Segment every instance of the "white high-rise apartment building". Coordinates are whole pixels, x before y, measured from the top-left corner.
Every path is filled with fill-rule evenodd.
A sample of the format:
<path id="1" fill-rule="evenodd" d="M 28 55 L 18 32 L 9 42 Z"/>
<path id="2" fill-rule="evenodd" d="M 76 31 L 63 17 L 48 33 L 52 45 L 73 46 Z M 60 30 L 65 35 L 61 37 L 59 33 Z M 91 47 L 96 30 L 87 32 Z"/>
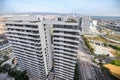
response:
<path id="1" fill-rule="evenodd" d="M 90 24 L 90 17 L 86 16 L 85 16 L 81 18 L 80 17 L 80 22 L 81 28 L 82 30 L 80 31 L 84 34 L 89 34 Z"/>
<path id="2" fill-rule="evenodd" d="M 79 36 L 80 38 L 79 34 L 80 30 L 79 27 L 79 23 L 78 23 L 73 20 L 71 22 L 69 21 L 58 21 L 53 23 L 53 47 L 54 61 L 55 77 L 63 80 L 73 80 L 74 76 L 75 66 L 77 57 L 79 42 Z"/>
<path id="3" fill-rule="evenodd" d="M 13 53 L 14 51 L 16 58 L 17 56 L 18 63 L 20 67 L 21 70 L 27 70 L 28 73 L 40 79 L 41 80 L 45 80 L 52 67 L 52 59 L 51 42 L 50 31 L 50 27 L 45 24 L 42 23 L 42 17 L 39 18 L 34 16 L 18 16 L 14 17 L 8 21 L 6 23 L 6 29 L 7 27 L 6 34 L 9 41 L 12 45 L 13 49 Z"/>

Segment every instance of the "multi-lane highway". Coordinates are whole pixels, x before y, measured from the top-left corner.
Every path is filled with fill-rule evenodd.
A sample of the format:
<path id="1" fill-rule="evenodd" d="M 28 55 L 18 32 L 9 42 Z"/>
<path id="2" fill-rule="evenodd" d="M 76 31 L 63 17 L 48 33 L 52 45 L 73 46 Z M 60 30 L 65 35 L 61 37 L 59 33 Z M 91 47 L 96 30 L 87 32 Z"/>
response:
<path id="1" fill-rule="evenodd" d="M 80 71 L 80 80 L 105 80 L 101 71 L 96 65 L 96 64 L 92 62 L 92 56 L 89 55 L 89 52 L 85 45 L 83 40 L 82 39 L 81 37 L 79 48 L 78 59 L 78 61 L 77 62 L 79 66 L 79 71 L 80 69 L 79 73 Z"/>
<path id="2" fill-rule="evenodd" d="M 84 61 L 79 60 L 78 63 L 79 63 L 80 77 L 81 80 L 105 80 L 102 74 L 100 69 L 95 66 L 94 65 Z"/>

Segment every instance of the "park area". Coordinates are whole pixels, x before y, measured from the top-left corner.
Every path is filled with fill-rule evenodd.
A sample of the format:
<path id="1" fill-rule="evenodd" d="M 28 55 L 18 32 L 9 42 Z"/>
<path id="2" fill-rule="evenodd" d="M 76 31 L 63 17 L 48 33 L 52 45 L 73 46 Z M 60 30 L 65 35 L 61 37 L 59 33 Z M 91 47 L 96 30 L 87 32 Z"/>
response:
<path id="1" fill-rule="evenodd" d="M 110 48 L 104 47 L 105 46 L 100 46 L 93 44 L 95 50 L 95 54 L 98 55 L 105 55 L 109 54 L 109 57 L 114 57 L 114 55 L 109 51 L 114 51 Z"/>
<path id="2" fill-rule="evenodd" d="M 114 60 L 110 63 L 112 64 L 120 67 L 120 60 Z"/>
<path id="3" fill-rule="evenodd" d="M 117 43 L 113 41 L 108 40 L 102 37 L 102 36 L 97 35 L 95 36 L 85 36 L 88 40 L 89 41 L 96 41 L 105 43 L 117 45 L 120 45 L 120 44 Z M 118 41 L 120 41 L 120 36 L 113 36 L 109 35 L 111 36 L 104 36 L 107 38 L 112 39 Z"/>
<path id="4" fill-rule="evenodd" d="M 116 35 L 106 35 L 106 37 L 114 40 L 120 41 L 120 36 Z"/>
<path id="5" fill-rule="evenodd" d="M 104 42 L 108 41 L 106 40 L 100 36 L 96 36 L 94 37 L 95 36 L 91 37 L 85 36 L 89 41 L 92 40 L 103 42 Z"/>

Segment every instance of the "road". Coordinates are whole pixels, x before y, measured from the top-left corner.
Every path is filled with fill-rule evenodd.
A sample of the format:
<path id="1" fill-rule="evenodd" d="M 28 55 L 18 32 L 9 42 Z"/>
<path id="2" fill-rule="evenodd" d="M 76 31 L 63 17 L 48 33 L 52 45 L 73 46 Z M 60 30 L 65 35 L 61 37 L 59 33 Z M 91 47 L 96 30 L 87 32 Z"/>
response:
<path id="1" fill-rule="evenodd" d="M 83 39 L 82 41 L 82 37 L 80 40 L 79 51 L 77 59 L 78 58 L 77 64 L 78 62 L 80 74 L 80 80 L 105 80 L 102 73 L 101 72 L 101 71 L 97 66 L 96 64 L 92 62 L 92 56 L 88 54 L 90 53 L 85 45 Z"/>
<path id="2" fill-rule="evenodd" d="M 80 59 L 78 63 L 79 63 L 80 72 L 81 76 L 81 80 L 104 80 L 103 76 L 100 69 L 97 67 L 87 62 L 81 60 Z"/>
<path id="3" fill-rule="evenodd" d="M 53 80 L 54 78 L 54 73 L 52 72 L 50 72 L 48 76 L 47 80 Z"/>

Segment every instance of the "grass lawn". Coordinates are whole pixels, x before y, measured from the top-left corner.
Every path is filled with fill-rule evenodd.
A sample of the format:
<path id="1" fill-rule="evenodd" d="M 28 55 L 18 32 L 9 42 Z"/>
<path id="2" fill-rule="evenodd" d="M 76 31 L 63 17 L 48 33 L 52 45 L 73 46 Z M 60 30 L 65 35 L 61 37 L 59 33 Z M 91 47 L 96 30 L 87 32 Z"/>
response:
<path id="1" fill-rule="evenodd" d="M 120 36 L 112 35 L 108 35 L 105 37 L 112 39 L 119 41 L 120 41 Z"/>
<path id="2" fill-rule="evenodd" d="M 85 36 L 90 42 L 90 40 L 97 41 L 107 43 L 109 43 L 114 44 L 119 46 L 120 44 L 110 41 L 107 40 L 100 36 L 92 37 Z M 120 41 L 120 40 L 119 39 L 119 41 Z"/>
<path id="3" fill-rule="evenodd" d="M 104 42 L 108 41 L 104 39 L 100 36 L 96 36 L 98 37 L 85 37 L 89 40 L 92 40 Z"/>
<path id="4" fill-rule="evenodd" d="M 120 66 L 120 60 L 114 60 L 110 63 L 117 66 Z"/>

